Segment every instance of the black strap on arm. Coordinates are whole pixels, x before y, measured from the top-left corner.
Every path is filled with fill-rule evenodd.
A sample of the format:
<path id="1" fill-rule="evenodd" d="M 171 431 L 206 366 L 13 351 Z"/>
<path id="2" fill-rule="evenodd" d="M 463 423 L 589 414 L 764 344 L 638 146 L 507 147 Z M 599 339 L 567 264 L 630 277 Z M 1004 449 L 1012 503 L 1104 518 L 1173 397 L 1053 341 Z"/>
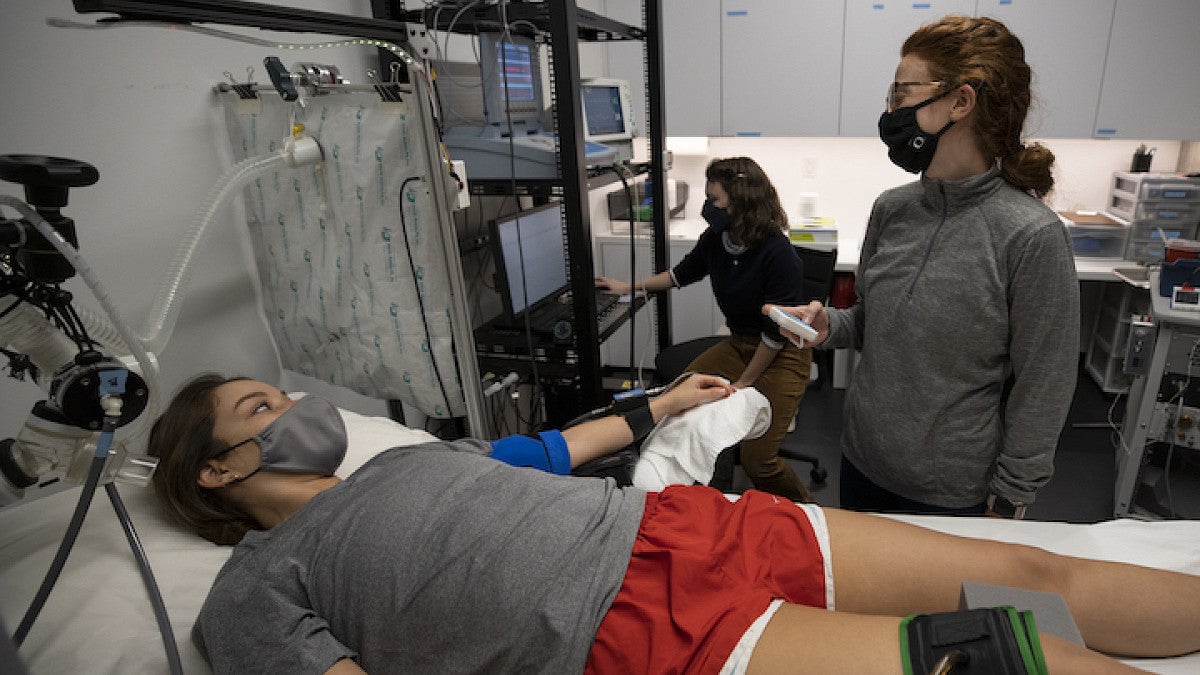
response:
<path id="1" fill-rule="evenodd" d="M 649 405 L 649 397 L 644 394 L 631 396 L 616 401 L 613 406 L 614 412 L 623 418 L 633 434 L 635 443 L 642 441 L 653 429 L 655 425 Z"/>

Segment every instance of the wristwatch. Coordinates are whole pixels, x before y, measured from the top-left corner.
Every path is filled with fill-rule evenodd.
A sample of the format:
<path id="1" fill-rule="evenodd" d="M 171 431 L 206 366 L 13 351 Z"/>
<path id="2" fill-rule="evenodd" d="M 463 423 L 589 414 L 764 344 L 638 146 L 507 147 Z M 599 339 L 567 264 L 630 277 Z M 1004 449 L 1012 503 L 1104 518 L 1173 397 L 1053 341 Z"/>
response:
<path id="1" fill-rule="evenodd" d="M 1013 519 L 1023 519 L 1027 509 L 1027 505 L 1020 502 L 1013 502 L 1002 496 L 991 494 L 988 498 L 986 504 L 988 510 L 1000 516 Z"/>

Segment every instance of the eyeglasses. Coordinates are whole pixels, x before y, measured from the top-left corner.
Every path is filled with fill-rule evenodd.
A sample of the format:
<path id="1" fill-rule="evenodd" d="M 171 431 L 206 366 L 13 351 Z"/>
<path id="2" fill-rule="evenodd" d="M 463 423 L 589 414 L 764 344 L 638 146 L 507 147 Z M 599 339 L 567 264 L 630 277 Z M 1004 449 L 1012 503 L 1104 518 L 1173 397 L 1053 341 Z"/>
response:
<path id="1" fill-rule="evenodd" d="M 888 92 L 885 101 L 887 112 L 892 112 L 898 107 L 897 102 L 907 96 L 910 91 L 909 87 L 934 85 L 940 87 L 948 84 L 944 81 L 897 81 L 891 83 L 888 88 Z"/>

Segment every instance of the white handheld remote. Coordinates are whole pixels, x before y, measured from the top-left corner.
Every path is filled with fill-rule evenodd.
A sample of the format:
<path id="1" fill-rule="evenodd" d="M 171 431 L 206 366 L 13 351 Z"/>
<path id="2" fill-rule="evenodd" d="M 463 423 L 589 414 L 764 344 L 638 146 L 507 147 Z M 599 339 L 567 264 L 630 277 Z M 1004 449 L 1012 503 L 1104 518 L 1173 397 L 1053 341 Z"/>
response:
<path id="1" fill-rule="evenodd" d="M 815 340 L 819 333 L 811 326 L 800 319 L 783 311 L 780 307 L 774 305 L 769 312 L 769 317 L 782 328 L 798 336 L 807 341 Z"/>

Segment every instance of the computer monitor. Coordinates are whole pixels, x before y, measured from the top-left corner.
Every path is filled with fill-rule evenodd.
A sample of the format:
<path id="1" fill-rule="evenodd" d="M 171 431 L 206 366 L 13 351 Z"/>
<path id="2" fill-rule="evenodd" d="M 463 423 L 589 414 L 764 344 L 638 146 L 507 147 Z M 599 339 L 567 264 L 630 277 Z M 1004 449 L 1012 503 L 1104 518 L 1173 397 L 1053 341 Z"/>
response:
<path id="1" fill-rule="evenodd" d="M 492 238 L 496 264 L 497 284 L 507 318 L 513 321 L 518 320 L 525 311 L 535 309 L 551 302 L 568 289 L 568 281 L 564 242 L 562 202 L 556 202 L 492 221 Z"/>
<path id="2" fill-rule="evenodd" d="M 628 81 L 608 78 L 588 78 L 581 81 L 581 97 L 585 127 L 585 140 L 603 143 L 617 141 L 629 141 L 636 135 Z"/>
<path id="3" fill-rule="evenodd" d="M 487 123 L 493 125 L 507 125 L 510 119 L 513 123 L 535 127 L 543 108 L 540 56 L 537 42 L 525 36 L 488 32 L 479 33 L 481 76 L 484 98 L 484 113 Z"/>

